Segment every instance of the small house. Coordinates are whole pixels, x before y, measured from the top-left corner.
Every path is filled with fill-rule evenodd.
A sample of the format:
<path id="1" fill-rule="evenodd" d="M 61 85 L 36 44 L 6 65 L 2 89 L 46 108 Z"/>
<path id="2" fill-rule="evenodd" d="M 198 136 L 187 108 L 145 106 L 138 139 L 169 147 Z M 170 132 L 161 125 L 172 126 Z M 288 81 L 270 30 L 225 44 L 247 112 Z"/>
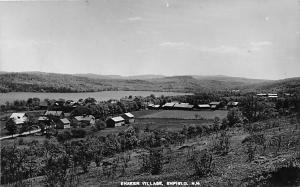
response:
<path id="1" fill-rule="evenodd" d="M 120 116 L 116 117 L 110 118 L 106 120 L 107 127 L 116 127 L 123 126 L 125 123 L 125 119 Z"/>
<path id="2" fill-rule="evenodd" d="M 66 118 L 62 118 L 64 119 L 61 119 L 57 122 L 56 127 L 56 128 L 61 129 L 69 129 L 70 127 L 70 121 Z"/>
<path id="3" fill-rule="evenodd" d="M 219 109 L 221 106 L 221 102 L 212 102 L 209 104 L 211 109 L 214 110 Z"/>
<path id="4" fill-rule="evenodd" d="M 134 115 L 130 113 L 125 113 L 122 115 L 120 116 L 125 119 L 125 123 L 127 124 L 134 123 L 135 119 L 134 120 Z"/>
<path id="5" fill-rule="evenodd" d="M 95 117 L 92 115 L 85 115 L 81 116 L 75 116 L 74 119 L 79 123 L 87 125 L 95 125 Z"/>
<path id="6" fill-rule="evenodd" d="M 15 124 L 22 124 L 28 121 L 29 121 L 28 116 L 26 113 L 12 113 L 11 117 L 10 115 L 10 119 L 11 119 L 13 120 Z"/>
<path id="7" fill-rule="evenodd" d="M 197 107 L 198 109 L 203 110 L 210 110 L 211 108 L 209 104 L 199 104 Z"/>
<path id="8" fill-rule="evenodd" d="M 46 126 L 50 126 L 51 122 L 49 118 L 46 116 L 39 116 L 38 119 L 38 123 L 41 124 L 45 125 Z"/>

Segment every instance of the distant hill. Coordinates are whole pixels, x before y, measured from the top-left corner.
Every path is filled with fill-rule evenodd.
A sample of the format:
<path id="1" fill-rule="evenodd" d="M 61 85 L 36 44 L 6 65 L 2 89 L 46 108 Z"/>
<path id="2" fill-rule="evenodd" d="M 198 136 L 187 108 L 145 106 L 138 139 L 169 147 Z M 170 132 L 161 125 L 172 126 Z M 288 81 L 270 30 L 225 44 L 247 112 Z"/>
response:
<path id="1" fill-rule="evenodd" d="M 296 78 L 291 78 L 273 81 L 264 82 L 253 84 L 247 85 L 242 87 L 242 89 L 249 91 L 271 92 L 289 92 L 294 93 L 292 92 L 300 93 L 300 77 L 294 77 Z"/>
<path id="2" fill-rule="evenodd" d="M 68 74 L 62 74 L 38 72 L 33 72 L 11 73 L 7 72 L 5 73 L 0 73 L 0 92 L 22 92 L 91 92 L 98 91 L 121 90 L 134 90 L 157 91 L 189 92 L 213 91 L 220 90 L 242 89 L 245 90 L 275 90 L 293 88 L 300 88 L 300 78 L 287 79 L 276 81 L 256 79 L 250 79 L 238 77 L 220 76 L 199 76 L 195 75 L 189 76 L 173 76 L 151 75 L 130 76 L 108 75 L 86 74 L 78 74 L 74 75 Z"/>
<path id="3" fill-rule="evenodd" d="M 145 80 L 157 78 L 162 78 L 166 76 L 161 75 L 142 75 L 128 76 L 112 75 L 104 75 L 96 74 L 92 74 L 88 73 L 90 74 L 73 74 L 76 76 L 91 78 L 102 79 L 116 79 L 133 80 Z"/>

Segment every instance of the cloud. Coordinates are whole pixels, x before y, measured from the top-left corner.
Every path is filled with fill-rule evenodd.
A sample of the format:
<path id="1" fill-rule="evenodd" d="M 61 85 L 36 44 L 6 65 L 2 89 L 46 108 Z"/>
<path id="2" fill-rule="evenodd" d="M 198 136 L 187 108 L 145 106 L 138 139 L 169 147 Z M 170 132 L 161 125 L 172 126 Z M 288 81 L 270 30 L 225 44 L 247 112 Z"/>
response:
<path id="1" fill-rule="evenodd" d="M 127 20 L 132 22 L 136 21 L 140 21 L 144 19 L 141 17 L 130 17 L 128 18 L 127 19 Z"/>
<path id="2" fill-rule="evenodd" d="M 8 49 L 17 48 L 27 47 L 31 47 L 45 45 L 56 45 L 56 43 L 49 40 L 26 40 L 22 41 L 16 40 L 5 40 L 0 43 L 0 46 Z"/>
<path id="3" fill-rule="evenodd" d="M 184 42 L 164 42 L 159 44 L 160 47 L 177 49 L 178 50 L 190 50 L 207 53 L 223 54 L 230 55 L 245 55 L 249 54 L 249 52 L 259 51 L 268 46 L 272 46 L 272 43 L 268 41 L 260 41 L 258 42 L 251 42 L 245 45 L 236 46 L 232 45 L 228 45 L 212 46 L 214 47 L 208 46 L 204 46 L 196 45 Z"/>
<path id="4" fill-rule="evenodd" d="M 253 51 L 258 51 L 264 48 L 264 47 L 271 46 L 272 44 L 271 42 L 267 41 L 261 41 L 257 42 L 250 42 L 249 46 L 250 45 L 249 49 Z"/>
<path id="5" fill-rule="evenodd" d="M 176 48 L 187 48 L 192 46 L 188 43 L 182 42 L 162 42 L 164 43 L 160 43 L 159 46 L 163 47 Z"/>
<path id="6" fill-rule="evenodd" d="M 214 47 L 202 47 L 204 46 L 197 48 L 199 51 L 206 52 L 216 53 L 223 54 L 241 54 L 245 53 L 245 50 L 239 47 L 234 46 L 230 46 L 220 45 L 222 46 Z"/>

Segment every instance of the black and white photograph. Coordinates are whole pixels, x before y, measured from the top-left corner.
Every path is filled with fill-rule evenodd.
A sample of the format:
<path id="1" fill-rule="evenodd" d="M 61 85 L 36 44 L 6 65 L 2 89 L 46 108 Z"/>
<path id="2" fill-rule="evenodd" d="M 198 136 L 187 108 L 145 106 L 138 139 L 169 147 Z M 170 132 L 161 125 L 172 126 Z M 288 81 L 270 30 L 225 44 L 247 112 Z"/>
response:
<path id="1" fill-rule="evenodd" d="M 300 0 L 0 0 L 0 175 L 0 186 L 11 187 L 82 187 L 156 186 L 179 187 L 183 186 L 214 187 L 239 186 L 300 187 Z"/>

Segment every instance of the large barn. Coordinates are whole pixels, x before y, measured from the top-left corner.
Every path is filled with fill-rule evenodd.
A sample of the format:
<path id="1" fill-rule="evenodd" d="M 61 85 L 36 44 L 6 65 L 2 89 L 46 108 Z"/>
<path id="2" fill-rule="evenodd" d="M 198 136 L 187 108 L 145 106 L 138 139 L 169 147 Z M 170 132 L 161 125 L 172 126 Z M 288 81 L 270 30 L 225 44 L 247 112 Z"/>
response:
<path id="1" fill-rule="evenodd" d="M 120 116 L 116 117 L 115 117 L 107 119 L 106 122 L 107 127 L 116 127 L 123 126 L 125 123 L 125 119 Z"/>
<path id="2" fill-rule="evenodd" d="M 177 103 L 174 105 L 174 109 L 183 110 L 193 110 L 194 107 L 195 106 L 188 103 Z"/>

